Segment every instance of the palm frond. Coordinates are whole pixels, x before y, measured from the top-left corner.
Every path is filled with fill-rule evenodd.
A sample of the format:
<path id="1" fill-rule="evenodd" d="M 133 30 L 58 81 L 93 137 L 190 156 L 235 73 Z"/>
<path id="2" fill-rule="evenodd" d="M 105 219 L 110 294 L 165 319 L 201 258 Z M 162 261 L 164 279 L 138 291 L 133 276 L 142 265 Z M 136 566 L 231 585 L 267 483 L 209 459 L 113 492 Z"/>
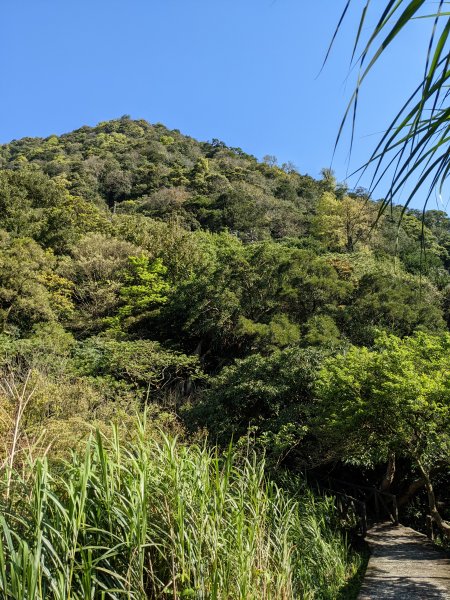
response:
<path id="1" fill-rule="evenodd" d="M 408 26 L 418 19 L 427 19 L 432 21 L 428 45 L 424 52 L 424 75 L 387 127 L 369 158 L 358 170 L 360 176 L 372 169 L 370 187 L 371 194 L 389 176 L 385 207 L 393 201 L 402 188 L 407 184 L 411 190 L 406 201 L 406 206 L 423 186 L 428 185 L 426 202 L 435 188 L 440 192 L 450 172 L 450 105 L 449 98 L 450 76 L 450 11 L 444 10 L 449 3 L 439 0 L 437 10 L 431 14 L 422 14 L 426 5 L 425 0 L 388 0 L 378 11 L 375 26 L 363 40 L 363 34 L 369 8 L 373 6 L 369 0 L 364 0 L 352 54 L 352 59 L 358 68 L 357 81 L 341 122 L 336 139 L 335 149 L 341 140 L 345 126 L 350 122 L 350 152 L 352 148 L 357 120 L 357 113 L 360 90 L 368 75 L 375 67 L 390 46 Z M 327 56 L 348 11 L 350 2 L 347 2 L 333 38 Z"/>

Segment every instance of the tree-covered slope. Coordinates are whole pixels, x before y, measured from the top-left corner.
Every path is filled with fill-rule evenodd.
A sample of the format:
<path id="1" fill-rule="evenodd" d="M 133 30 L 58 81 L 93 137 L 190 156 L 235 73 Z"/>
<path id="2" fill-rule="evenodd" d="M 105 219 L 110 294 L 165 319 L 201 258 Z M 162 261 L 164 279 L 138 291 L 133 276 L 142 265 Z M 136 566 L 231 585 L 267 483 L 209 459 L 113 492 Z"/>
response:
<path id="1" fill-rule="evenodd" d="M 450 315 L 450 219 L 440 211 L 416 212 L 395 207 L 379 216 L 380 202 L 369 199 L 363 189 L 349 190 L 325 170 L 320 181 L 298 172 L 292 164 L 278 165 L 271 155 L 261 161 L 220 141 L 200 142 L 164 127 L 124 117 L 58 136 L 17 140 L 0 147 L 0 365 L 6 382 L 0 400 L 4 453 L 9 453 L 20 388 L 34 389 L 24 409 L 17 446 L 51 444 L 56 452 L 77 444 L 94 425 L 106 429 L 112 418 L 127 423 L 147 404 L 154 420 L 172 431 L 209 432 L 210 438 L 226 445 L 231 436 L 244 440 L 251 431 L 256 448 L 266 451 L 270 468 L 317 468 L 331 460 L 345 459 L 321 437 L 318 380 L 322 365 L 339 354 L 375 348 L 381 331 L 400 340 L 417 334 L 439 337 L 447 332 Z M 415 475 L 407 458 L 401 488 Z"/>
<path id="2" fill-rule="evenodd" d="M 40 343 L 56 355 L 51 368 L 96 383 L 102 381 L 100 394 L 111 394 L 105 388 L 120 386 L 115 397 L 130 394 L 138 400 L 176 388 L 177 393 L 189 394 L 234 359 L 290 347 L 340 348 L 348 343 L 371 344 L 378 328 L 404 337 L 418 328 L 433 332 L 446 330 L 450 222 L 444 213 L 426 212 L 424 229 L 418 215 L 408 212 L 398 229 L 399 208 L 383 216 L 374 229 L 379 204 L 367 199 L 362 189 L 351 193 L 326 170 L 321 181 L 299 174 L 292 164 L 277 166 L 274 156 L 261 161 L 217 140 L 202 143 L 164 127 L 125 117 L 63 135 L 17 140 L 1 147 L 0 194 L 0 315 L 4 361 L 38 362 L 49 356 L 36 350 Z"/>

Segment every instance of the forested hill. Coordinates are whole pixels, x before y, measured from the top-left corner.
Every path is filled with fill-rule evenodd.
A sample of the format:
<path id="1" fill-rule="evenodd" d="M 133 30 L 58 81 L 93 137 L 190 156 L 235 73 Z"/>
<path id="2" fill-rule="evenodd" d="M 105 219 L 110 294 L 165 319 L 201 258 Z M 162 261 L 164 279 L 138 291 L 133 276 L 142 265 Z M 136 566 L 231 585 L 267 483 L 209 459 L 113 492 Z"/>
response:
<path id="1" fill-rule="evenodd" d="M 393 207 L 378 218 L 380 203 L 367 198 L 363 189 L 352 191 L 337 182 L 328 170 L 319 181 L 269 156 L 262 161 L 220 141 L 200 142 L 164 127 L 125 117 L 63 135 L 16 140 L 0 148 L 0 461 L 18 471 L 3 478 L 5 510 L 15 489 L 27 489 L 28 461 L 47 453 L 57 469 L 70 450 L 82 449 L 92 429 L 100 430 L 119 458 L 121 442 L 146 465 L 159 464 L 145 439 L 178 433 L 186 450 L 175 460 L 171 444 L 164 463 L 178 483 L 162 484 L 166 494 L 187 492 L 195 515 L 194 486 L 170 468 L 191 469 L 197 450 L 186 447 L 199 438 L 225 449 L 233 438 L 237 460 L 250 451 L 265 457 L 265 471 L 296 496 L 303 485 L 295 478 L 306 471 L 317 481 L 330 473 L 397 494 L 401 520 L 421 528 L 429 511 L 445 533 L 449 514 L 450 387 L 448 381 L 450 298 L 450 220 L 443 211 L 405 212 L 399 226 L 402 207 Z M 300 590 L 342 586 L 353 563 L 344 546 L 335 546 L 332 505 L 316 503 L 308 493 L 301 501 L 317 521 L 308 535 L 327 541 L 341 567 L 333 567 L 320 543 L 320 583 L 309 566 L 296 584 Z M 313 548 L 303 528 L 292 525 L 299 548 Z M 166 590 L 175 576 L 162 567 L 160 584 Z M 98 437 L 95 453 L 105 470 L 102 443 Z M 98 509 L 95 483 L 92 514 L 113 514 Z M 105 499 L 110 493 L 109 475 L 104 481 Z M 144 407 L 149 428 L 140 426 Z M 189 471 L 197 482 L 207 480 Z M 258 570 L 243 567 L 243 574 Z"/>
<path id="2" fill-rule="evenodd" d="M 200 142 L 160 125 L 125 117 L 58 136 L 19 139 L 1 147 L 0 196 L 0 345 L 3 368 L 32 368 L 39 382 L 34 413 L 28 418 L 31 429 L 48 419 L 50 429 L 78 427 L 122 413 L 127 416 L 151 399 L 154 411 L 169 404 L 186 415 L 187 422 L 209 427 L 214 437 L 245 434 L 250 423 L 276 432 L 298 416 L 289 414 L 289 398 L 310 394 L 310 374 L 323 356 L 353 344 L 371 347 L 380 329 L 402 337 L 417 331 L 446 332 L 449 314 L 450 221 L 443 212 L 427 211 L 423 228 L 420 214 L 408 210 L 398 230 L 399 207 L 385 213 L 372 229 L 380 205 L 366 198 L 364 190 L 349 191 L 325 171 L 321 181 L 299 173 L 292 164 L 277 165 L 276 158 L 268 156 L 263 161 L 218 141 Z M 209 411 L 207 389 L 216 389 L 214 404 L 223 392 L 233 395 Z"/>

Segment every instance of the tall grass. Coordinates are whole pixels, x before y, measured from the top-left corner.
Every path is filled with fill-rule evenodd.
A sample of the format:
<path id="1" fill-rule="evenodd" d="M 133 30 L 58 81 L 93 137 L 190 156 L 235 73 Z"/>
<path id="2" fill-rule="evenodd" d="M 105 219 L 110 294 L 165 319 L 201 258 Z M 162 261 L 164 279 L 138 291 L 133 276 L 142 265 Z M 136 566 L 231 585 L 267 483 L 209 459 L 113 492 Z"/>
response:
<path id="1" fill-rule="evenodd" d="M 131 445 L 120 443 L 117 433 L 107 442 L 99 435 L 88 443 L 84 456 L 74 455 L 70 461 L 51 466 L 46 460 L 31 462 L 25 469 L 4 473 L 0 522 L 0 593 L 2 598 L 22 600 L 141 599 L 147 598 L 250 599 L 335 598 L 354 565 L 342 537 L 330 527 L 331 501 L 307 494 L 295 501 L 264 477 L 264 465 L 252 458 L 241 458 L 231 449 L 222 457 L 204 447 L 181 445 L 175 440 L 149 441 L 142 426 L 138 439 Z"/>

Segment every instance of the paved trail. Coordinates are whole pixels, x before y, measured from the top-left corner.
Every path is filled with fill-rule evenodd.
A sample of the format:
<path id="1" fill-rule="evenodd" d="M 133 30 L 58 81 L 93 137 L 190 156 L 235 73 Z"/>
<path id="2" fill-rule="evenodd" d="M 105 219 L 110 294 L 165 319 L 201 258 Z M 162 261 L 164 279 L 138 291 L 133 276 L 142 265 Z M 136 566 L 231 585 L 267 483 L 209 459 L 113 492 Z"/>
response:
<path id="1" fill-rule="evenodd" d="M 442 600 L 450 600 L 450 558 L 446 555 L 437 551 L 424 535 L 404 526 L 395 526 L 390 523 L 375 525 L 368 533 L 366 538 L 372 552 L 363 584 L 358 600 L 386 600 L 390 599 L 401 600 L 425 600 L 429 599 Z"/>

